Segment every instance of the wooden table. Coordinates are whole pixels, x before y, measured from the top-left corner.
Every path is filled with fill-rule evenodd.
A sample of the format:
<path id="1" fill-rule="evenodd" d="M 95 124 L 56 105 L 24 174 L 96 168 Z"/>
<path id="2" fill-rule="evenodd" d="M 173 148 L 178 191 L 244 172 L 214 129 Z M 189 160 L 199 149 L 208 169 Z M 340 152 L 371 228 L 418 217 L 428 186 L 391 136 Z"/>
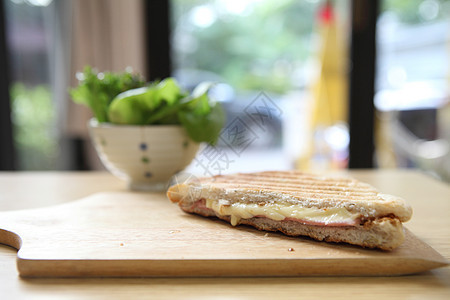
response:
<path id="1" fill-rule="evenodd" d="M 118 298 L 134 299 L 138 298 L 201 299 L 244 299 L 326 298 L 353 298 L 432 299 L 450 299 L 450 267 L 433 270 L 423 274 L 399 277 L 316 277 L 278 278 L 178 278 L 152 279 L 147 278 L 129 279 L 23 279 L 18 276 L 15 262 L 16 250 L 7 246 L 0 245 L 0 299 L 15 299 Z M 407 199 L 414 209 L 414 217 L 405 226 L 443 255 L 446 259 L 450 260 L 450 186 L 417 172 L 404 170 L 381 170 L 377 171 L 352 171 L 351 176 L 369 183 L 386 193 L 398 195 Z M 0 210 L 13 210 L 48 206 L 77 199 L 101 191 L 119 191 L 124 189 L 125 184 L 105 172 L 80 172 L 74 173 L 42 172 L 13 173 L 3 172 L 0 176 Z"/>

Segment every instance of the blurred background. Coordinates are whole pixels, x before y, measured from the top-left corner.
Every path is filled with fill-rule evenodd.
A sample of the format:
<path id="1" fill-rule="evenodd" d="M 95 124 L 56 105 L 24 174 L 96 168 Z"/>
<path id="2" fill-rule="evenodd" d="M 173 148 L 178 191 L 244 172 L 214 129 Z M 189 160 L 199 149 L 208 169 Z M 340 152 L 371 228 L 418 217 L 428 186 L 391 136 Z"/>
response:
<path id="1" fill-rule="evenodd" d="M 222 161 L 221 173 L 272 169 L 293 169 L 321 171 L 349 168 L 417 168 L 450 183 L 450 0 L 381 0 L 377 1 L 263 0 L 181 0 L 159 1 L 131 0 L 3 0 L 1 16 L 2 48 L 0 52 L 1 74 L 1 170 L 93 170 L 102 168 L 89 141 L 86 124 L 91 115 L 86 108 L 72 103 L 67 90 L 77 84 L 76 73 L 88 64 L 102 71 L 130 71 L 142 73 L 148 81 L 173 75 L 185 89 L 191 89 L 204 80 L 219 82 L 210 94 L 221 102 L 227 113 L 227 124 L 218 145 L 228 159 Z M 233 147 L 238 141 L 225 137 L 235 128 L 240 129 L 242 152 Z"/>

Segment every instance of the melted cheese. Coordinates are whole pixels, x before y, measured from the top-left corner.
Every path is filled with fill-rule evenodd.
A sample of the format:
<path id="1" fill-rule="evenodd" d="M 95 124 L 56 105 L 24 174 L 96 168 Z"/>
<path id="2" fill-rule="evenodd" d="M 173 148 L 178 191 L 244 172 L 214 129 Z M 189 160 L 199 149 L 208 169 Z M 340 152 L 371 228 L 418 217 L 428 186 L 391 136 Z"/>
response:
<path id="1" fill-rule="evenodd" d="M 309 223 L 328 225 L 337 224 L 345 224 L 354 225 L 359 216 L 358 214 L 354 214 L 343 208 L 330 208 L 324 209 L 299 207 L 295 205 L 271 203 L 266 203 L 263 205 L 259 205 L 255 203 L 249 204 L 238 203 L 228 204 L 229 202 L 225 200 L 216 201 L 211 199 L 206 199 L 206 207 L 211 209 L 221 215 L 230 216 L 232 225 L 236 226 L 241 219 L 246 219 L 258 216 L 266 217 L 273 220 L 280 221 L 289 218 L 295 219 Z"/>

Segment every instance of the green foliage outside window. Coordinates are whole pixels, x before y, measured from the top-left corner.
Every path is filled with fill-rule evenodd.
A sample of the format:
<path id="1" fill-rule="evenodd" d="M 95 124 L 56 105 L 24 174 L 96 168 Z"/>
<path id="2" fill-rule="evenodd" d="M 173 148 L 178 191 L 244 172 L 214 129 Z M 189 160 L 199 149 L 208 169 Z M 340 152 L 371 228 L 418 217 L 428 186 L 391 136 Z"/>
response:
<path id="1" fill-rule="evenodd" d="M 234 87 L 239 90 L 261 90 L 281 93 L 292 89 L 297 83 L 293 81 L 294 74 L 311 54 L 312 33 L 315 25 L 317 3 L 306 1 L 285 0 L 275 1 L 249 1 L 250 12 L 232 13 L 223 8 L 225 1 L 184 1 L 180 0 L 174 2 L 173 9 L 175 54 L 174 59 L 176 68 L 196 69 L 209 71 L 218 74 Z M 205 12 L 201 17 L 205 18 L 205 13 L 209 13 L 214 20 L 208 27 L 197 26 L 193 17 L 200 6 Z"/>
<path id="2" fill-rule="evenodd" d="M 52 96 L 48 86 L 42 85 L 32 87 L 28 87 L 21 83 L 14 83 L 10 89 L 13 130 L 14 134 L 14 141 L 17 152 L 19 170 L 52 170 L 57 168 L 56 158 L 58 153 L 58 147 L 54 122 L 56 113 L 55 108 L 52 102 Z"/>

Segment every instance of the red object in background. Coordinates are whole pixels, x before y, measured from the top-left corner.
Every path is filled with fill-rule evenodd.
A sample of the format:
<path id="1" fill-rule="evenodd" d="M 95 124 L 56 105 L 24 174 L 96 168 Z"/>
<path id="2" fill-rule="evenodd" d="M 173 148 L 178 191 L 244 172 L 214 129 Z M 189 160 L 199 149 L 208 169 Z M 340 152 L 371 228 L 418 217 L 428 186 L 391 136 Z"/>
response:
<path id="1" fill-rule="evenodd" d="M 328 24 L 334 20 L 334 15 L 333 6 L 331 2 L 332 1 L 327 1 L 319 10 L 318 16 L 320 24 Z"/>

